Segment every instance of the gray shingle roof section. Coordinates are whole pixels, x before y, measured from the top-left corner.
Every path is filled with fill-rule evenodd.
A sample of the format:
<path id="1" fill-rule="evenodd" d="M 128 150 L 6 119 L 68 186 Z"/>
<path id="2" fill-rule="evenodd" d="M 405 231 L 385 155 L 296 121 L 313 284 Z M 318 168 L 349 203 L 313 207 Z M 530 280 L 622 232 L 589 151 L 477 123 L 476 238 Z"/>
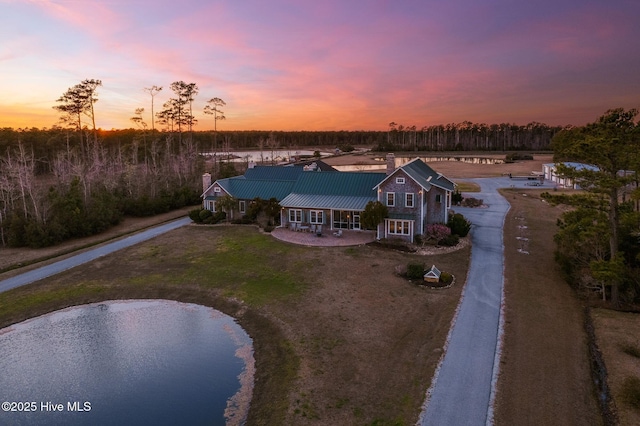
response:
<path id="1" fill-rule="evenodd" d="M 304 172 L 299 178 L 293 188 L 292 193 L 298 194 L 333 195 L 341 195 L 357 197 L 376 197 L 375 186 L 387 176 L 383 173 L 342 172 Z"/>
<path id="2" fill-rule="evenodd" d="M 430 185 L 434 185 L 444 189 L 452 191 L 455 189 L 453 182 L 443 176 L 434 170 L 424 162 L 416 159 L 400 167 L 402 169 L 417 182 L 425 188 L 429 188 Z"/>
<path id="3" fill-rule="evenodd" d="M 376 200 L 376 196 L 364 196 L 330 195 L 308 194 L 294 194 L 288 196 L 280 202 L 280 206 L 287 208 L 312 208 L 321 209 L 344 210 L 363 211 L 367 203 Z"/>

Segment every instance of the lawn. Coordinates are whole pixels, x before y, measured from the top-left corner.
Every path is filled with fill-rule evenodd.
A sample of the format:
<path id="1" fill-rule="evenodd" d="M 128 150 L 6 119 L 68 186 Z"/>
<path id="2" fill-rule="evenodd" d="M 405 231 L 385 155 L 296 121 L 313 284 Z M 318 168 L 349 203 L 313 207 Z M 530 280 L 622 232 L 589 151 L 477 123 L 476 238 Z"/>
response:
<path id="1" fill-rule="evenodd" d="M 254 394 L 248 424 L 412 424 L 416 421 L 457 305 L 468 266 L 469 247 L 450 254 L 424 257 L 367 246 L 314 248 L 297 246 L 280 242 L 250 226 L 188 226 L 34 284 L 0 294 L 0 328 L 36 315 L 68 306 L 111 299 L 156 298 L 172 299 L 211 306 L 235 317 L 253 338 L 257 368 Z M 446 290 L 433 290 L 422 288 L 395 275 L 395 268 L 418 259 L 455 274 L 460 284 Z"/>

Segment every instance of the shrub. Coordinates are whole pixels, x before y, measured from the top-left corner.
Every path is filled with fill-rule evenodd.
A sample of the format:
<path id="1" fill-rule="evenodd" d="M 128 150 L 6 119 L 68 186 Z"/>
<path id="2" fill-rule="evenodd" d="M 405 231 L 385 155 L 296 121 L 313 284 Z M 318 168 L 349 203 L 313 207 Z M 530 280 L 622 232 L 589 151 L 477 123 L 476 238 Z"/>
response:
<path id="1" fill-rule="evenodd" d="M 483 199 L 479 199 L 472 197 L 467 197 L 462 200 L 461 205 L 464 207 L 479 207 L 483 205 Z"/>
<path id="2" fill-rule="evenodd" d="M 204 222 L 208 219 L 213 216 L 213 214 L 210 210 L 204 209 L 202 209 L 198 214 L 201 221 Z"/>
<path id="3" fill-rule="evenodd" d="M 443 224 L 429 224 L 426 228 L 425 236 L 427 240 L 432 240 L 439 241 L 443 239 L 451 234 L 451 229 L 447 226 Z"/>
<path id="4" fill-rule="evenodd" d="M 634 376 L 630 376 L 623 381 L 620 396 L 622 401 L 627 404 L 637 409 L 640 408 L 640 378 Z"/>
<path id="5" fill-rule="evenodd" d="M 453 276 L 450 273 L 446 272 L 441 272 L 440 279 L 438 280 L 442 283 L 447 284 L 451 284 L 453 280 Z"/>
<path id="6" fill-rule="evenodd" d="M 269 233 L 273 231 L 274 227 L 273 225 L 268 225 L 264 227 L 264 231 Z"/>
<path id="7" fill-rule="evenodd" d="M 219 211 L 212 215 L 211 219 L 211 223 L 215 224 L 220 222 L 226 219 L 226 213 L 223 211 Z"/>
<path id="8" fill-rule="evenodd" d="M 406 271 L 407 278 L 412 279 L 423 279 L 424 275 L 424 265 L 421 263 L 408 263 L 407 268 L 407 273 Z"/>
<path id="9" fill-rule="evenodd" d="M 451 247 L 456 246 L 459 242 L 459 236 L 456 234 L 451 234 L 438 241 L 438 245 L 447 247 Z"/>
<path id="10" fill-rule="evenodd" d="M 463 197 L 461 193 L 457 190 L 455 190 L 455 191 L 452 195 L 452 202 L 454 205 L 458 205 L 463 201 Z"/>
<path id="11" fill-rule="evenodd" d="M 203 209 L 192 209 L 194 210 L 190 210 L 188 214 L 189 218 L 196 223 L 202 223 L 202 219 L 200 218 L 200 214 L 202 210 Z"/>
<path id="12" fill-rule="evenodd" d="M 460 212 L 450 216 L 447 226 L 451 229 L 451 233 L 457 235 L 461 237 L 465 237 L 468 233 L 471 227 L 471 224 Z"/>

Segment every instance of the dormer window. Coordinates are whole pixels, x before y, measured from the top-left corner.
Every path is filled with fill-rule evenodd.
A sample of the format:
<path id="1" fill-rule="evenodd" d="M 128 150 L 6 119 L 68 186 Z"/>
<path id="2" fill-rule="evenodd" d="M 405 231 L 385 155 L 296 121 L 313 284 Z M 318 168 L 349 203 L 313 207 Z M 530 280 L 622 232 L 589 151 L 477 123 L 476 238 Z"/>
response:
<path id="1" fill-rule="evenodd" d="M 396 184 L 400 184 L 404 185 L 405 183 L 405 178 L 403 177 L 397 177 L 396 180 Z"/>
<path id="2" fill-rule="evenodd" d="M 214 187 L 214 192 L 218 193 L 221 192 L 220 187 Z"/>

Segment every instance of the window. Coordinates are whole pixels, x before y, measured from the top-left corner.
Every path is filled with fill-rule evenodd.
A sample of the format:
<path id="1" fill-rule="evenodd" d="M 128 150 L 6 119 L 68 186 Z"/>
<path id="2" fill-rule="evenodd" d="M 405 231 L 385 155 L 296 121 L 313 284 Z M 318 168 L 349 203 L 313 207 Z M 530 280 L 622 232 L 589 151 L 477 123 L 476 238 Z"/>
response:
<path id="1" fill-rule="evenodd" d="M 391 207 L 395 206 L 395 193 L 393 192 L 388 192 L 387 195 L 387 201 L 386 205 Z"/>
<path id="2" fill-rule="evenodd" d="M 243 214 L 246 212 L 246 201 L 242 200 L 240 201 L 239 202 L 239 212 Z"/>
<path id="3" fill-rule="evenodd" d="M 289 212 L 289 222 L 302 222 L 302 210 L 298 209 L 290 209 Z"/>
<path id="4" fill-rule="evenodd" d="M 315 224 L 322 224 L 324 223 L 323 218 L 323 211 L 314 210 L 310 210 L 310 223 Z"/>
<path id="5" fill-rule="evenodd" d="M 435 202 L 439 202 L 438 203 L 442 202 L 442 195 L 440 194 L 436 194 L 435 197 Z"/>
<path id="6" fill-rule="evenodd" d="M 214 192 L 218 193 L 222 191 L 221 190 L 220 187 L 216 187 L 218 186 L 214 187 Z"/>
<path id="7" fill-rule="evenodd" d="M 405 196 L 405 207 L 412 208 L 414 207 L 414 193 L 406 193 Z"/>
<path id="8" fill-rule="evenodd" d="M 396 180 L 396 184 L 405 184 L 405 178 L 403 177 L 397 177 Z"/>
<path id="9" fill-rule="evenodd" d="M 395 235 L 410 235 L 410 229 L 411 221 L 405 220 L 388 220 L 388 234 Z"/>
<path id="10" fill-rule="evenodd" d="M 215 212 L 215 201 L 207 201 L 207 209 L 213 212 Z"/>

